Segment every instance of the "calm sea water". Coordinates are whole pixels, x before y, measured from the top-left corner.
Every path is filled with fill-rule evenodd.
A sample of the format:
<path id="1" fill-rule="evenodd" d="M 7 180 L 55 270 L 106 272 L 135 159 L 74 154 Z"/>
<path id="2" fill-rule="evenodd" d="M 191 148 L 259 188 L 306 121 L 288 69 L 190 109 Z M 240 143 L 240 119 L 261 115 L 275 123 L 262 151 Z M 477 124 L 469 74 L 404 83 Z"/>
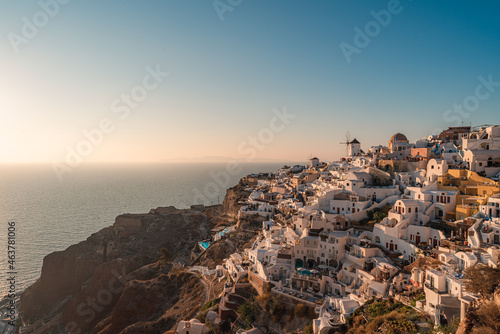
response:
<path id="1" fill-rule="evenodd" d="M 116 216 L 123 213 L 146 213 L 153 207 L 174 205 L 178 208 L 187 208 L 193 203 L 213 204 L 222 203 L 227 188 L 236 184 L 241 177 L 250 173 L 277 171 L 284 163 L 247 163 L 239 165 L 240 170 L 229 178 L 225 163 L 200 163 L 178 164 L 132 165 L 90 165 L 78 167 L 60 182 L 50 166 L 34 165 L 0 165 L 0 267 L 0 298 L 8 291 L 6 274 L 8 270 L 7 255 L 7 244 L 8 222 L 16 222 L 16 253 L 17 289 L 20 291 L 36 281 L 40 275 L 43 257 L 52 252 L 63 250 L 69 246 L 84 240 L 93 233 L 105 227 L 112 225 Z"/>

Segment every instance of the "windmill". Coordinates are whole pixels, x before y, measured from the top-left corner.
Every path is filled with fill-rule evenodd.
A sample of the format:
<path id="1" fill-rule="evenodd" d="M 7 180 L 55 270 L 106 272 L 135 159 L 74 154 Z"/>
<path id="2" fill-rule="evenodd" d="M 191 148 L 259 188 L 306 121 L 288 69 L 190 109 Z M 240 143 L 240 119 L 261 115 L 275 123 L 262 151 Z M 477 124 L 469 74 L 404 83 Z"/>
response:
<path id="1" fill-rule="evenodd" d="M 347 131 L 346 133 L 346 137 L 345 142 L 340 142 L 340 144 L 345 144 L 345 156 L 347 157 L 349 154 L 350 143 L 351 141 L 350 135 L 350 131 Z"/>
<path id="2" fill-rule="evenodd" d="M 315 167 L 315 165 L 313 161 L 313 159 L 317 160 L 319 158 L 316 158 L 312 153 L 308 153 L 310 154 L 308 155 L 306 165 L 308 165 L 312 167 Z M 320 161 L 316 161 L 316 165 L 318 165 L 318 162 Z"/>

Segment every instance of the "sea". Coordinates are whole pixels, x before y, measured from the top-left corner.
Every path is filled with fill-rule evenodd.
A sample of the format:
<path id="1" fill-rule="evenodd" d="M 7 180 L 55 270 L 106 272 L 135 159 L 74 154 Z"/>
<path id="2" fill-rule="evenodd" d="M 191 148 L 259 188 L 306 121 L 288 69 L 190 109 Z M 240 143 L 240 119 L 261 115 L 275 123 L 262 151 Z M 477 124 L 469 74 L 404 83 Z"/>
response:
<path id="1" fill-rule="evenodd" d="M 116 216 L 125 213 L 146 213 L 159 206 L 174 206 L 178 208 L 188 208 L 193 204 L 212 205 L 222 203 L 227 188 L 237 184 L 240 178 L 251 173 L 276 171 L 286 163 L 277 162 L 261 163 L 180 163 L 158 164 L 92 164 L 82 165 L 65 174 L 59 180 L 51 165 L 0 165 L 0 299 L 8 293 L 10 288 L 9 277 L 15 275 L 15 289 L 17 295 L 40 277 L 44 257 L 52 252 L 64 250 L 71 245 L 87 239 L 91 234 L 113 224 Z M 14 244 L 10 254 L 8 248 L 9 232 Z"/>

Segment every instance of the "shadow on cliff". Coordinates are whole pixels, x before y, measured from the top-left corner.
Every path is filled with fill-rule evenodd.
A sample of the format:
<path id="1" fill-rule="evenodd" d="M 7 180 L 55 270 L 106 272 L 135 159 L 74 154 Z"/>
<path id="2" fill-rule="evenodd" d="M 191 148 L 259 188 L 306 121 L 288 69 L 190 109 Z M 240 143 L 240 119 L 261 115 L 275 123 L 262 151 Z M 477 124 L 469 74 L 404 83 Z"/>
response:
<path id="1" fill-rule="evenodd" d="M 20 310 L 26 323 L 37 324 L 31 328 L 32 333 L 48 333 L 69 332 L 73 334 L 90 332 L 97 333 L 160 333 L 174 325 L 178 318 L 186 312 L 176 312 L 175 305 L 186 296 L 196 301 L 196 296 L 204 295 L 197 290 L 204 289 L 196 276 L 188 273 L 178 272 L 171 272 L 172 266 L 161 259 L 160 249 L 164 248 L 178 261 L 188 263 L 191 250 L 197 242 L 207 238 L 210 227 L 209 221 L 215 210 L 206 209 L 201 211 L 181 210 L 171 207 L 152 210 L 149 214 L 123 215 L 117 217 L 113 225 L 94 234 L 86 240 L 63 251 L 45 256 L 40 279 L 22 294 Z M 197 305 L 188 303 L 192 310 Z"/>

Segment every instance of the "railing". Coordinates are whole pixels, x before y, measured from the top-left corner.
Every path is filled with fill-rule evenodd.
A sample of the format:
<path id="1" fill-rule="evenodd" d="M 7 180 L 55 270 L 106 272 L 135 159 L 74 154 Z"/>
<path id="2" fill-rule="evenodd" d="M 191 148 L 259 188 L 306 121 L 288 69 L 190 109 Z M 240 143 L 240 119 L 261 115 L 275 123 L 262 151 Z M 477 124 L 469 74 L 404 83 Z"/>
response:
<path id="1" fill-rule="evenodd" d="M 429 289 L 439 294 L 445 294 L 448 292 L 444 291 L 443 291 L 431 286 L 430 284 L 426 282 L 425 284 L 424 282 L 424 286 Z"/>
<path id="2" fill-rule="evenodd" d="M 361 259 L 361 258 L 365 258 L 364 256 L 356 254 L 357 253 L 352 252 L 348 252 L 347 254 L 355 257 Z"/>

